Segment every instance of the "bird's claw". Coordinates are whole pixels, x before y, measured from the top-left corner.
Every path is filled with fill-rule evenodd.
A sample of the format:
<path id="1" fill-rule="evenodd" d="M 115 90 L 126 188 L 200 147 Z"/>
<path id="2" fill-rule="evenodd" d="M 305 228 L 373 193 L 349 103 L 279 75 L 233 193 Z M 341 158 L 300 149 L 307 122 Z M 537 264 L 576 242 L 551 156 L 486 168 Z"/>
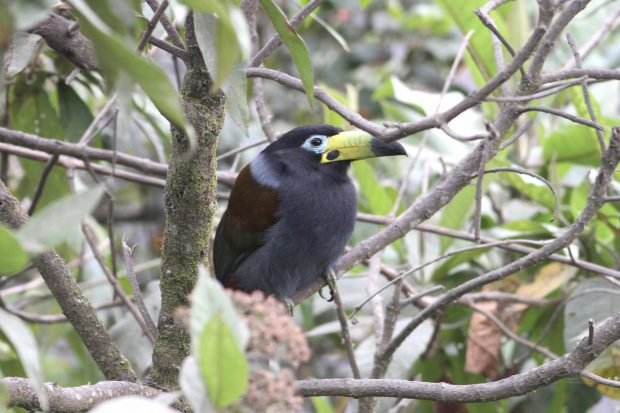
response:
<path id="1" fill-rule="evenodd" d="M 283 301 L 287 309 L 290 316 L 293 316 L 294 312 L 294 303 L 291 299 L 287 298 L 286 297 Z"/>
<path id="2" fill-rule="evenodd" d="M 319 292 L 319 295 L 324 299 L 329 302 L 333 301 L 335 296 L 336 286 L 336 280 L 337 280 L 335 272 L 331 269 L 326 273 L 325 278 L 326 282 L 329 289 L 329 294 L 330 292 L 329 298 L 327 298 L 323 295 L 322 290 L 322 288 Z"/>

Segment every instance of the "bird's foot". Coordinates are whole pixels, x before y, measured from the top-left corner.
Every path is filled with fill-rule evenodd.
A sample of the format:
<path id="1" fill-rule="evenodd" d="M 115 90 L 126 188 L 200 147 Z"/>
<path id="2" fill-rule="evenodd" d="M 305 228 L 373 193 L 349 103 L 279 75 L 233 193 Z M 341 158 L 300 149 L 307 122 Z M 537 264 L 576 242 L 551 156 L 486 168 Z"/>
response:
<path id="1" fill-rule="evenodd" d="M 322 288 L 319 292 L 320 297 L 321 295 L 321 298 L 325 299 L 329 302 L 333 301 L 335 296 L 335 292 L 337 287 L 336 284 L 337 279 L 334 270 L 330 269 L 325 275 L 324 277 L 326 281 L 330 293 L 329 298 L 326 298 L 322 293 Z"/>
<path id="2" fill-rule="evenodd" d="M 291 299 L 287 298 L 286 297 L 283 301 L 283 302 L 287 308 L 288 311 L 291 317 L 294 313 L 294 303 Z"/>

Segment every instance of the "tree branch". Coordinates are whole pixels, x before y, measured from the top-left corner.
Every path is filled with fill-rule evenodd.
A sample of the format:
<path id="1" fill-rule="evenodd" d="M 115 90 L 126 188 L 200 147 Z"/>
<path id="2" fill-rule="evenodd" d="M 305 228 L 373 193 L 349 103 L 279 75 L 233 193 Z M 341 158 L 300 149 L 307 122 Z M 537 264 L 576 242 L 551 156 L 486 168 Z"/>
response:
<path id="1" fill-rule="evenodd" d="M 614 170 L 620 159 L 620 128 L 614 127 L 609 146 L 602 158 L 599 173 L 588 197 L 588 201 L 584 209 L 573 224 L 560 236 L 535 252 L 490 272 L 466 282 L 449 291 L 415 316 L 411 320 L 401 331 L 384 351 L 376 358 L 381 360 L 382 364 L 389 363 L 393 354 L 411 332 L 436 311 L 441 309 L 449 303 L 454 301 L 466 293 L 491 282 L 499 280 L 518 271 L 543 261 L 553 253 L 566 247 L 584 230 L 587 224 L 594 216 L 604 203 L 604 198 L 607 188 L 613 177 Z M 382 370 L 380 366 L 376 371 Z"/>
<path id="2" fill-rule="evenodd" d="M 367 397 L 390 397 L 411 398 L 425 400 L 435 400 L 443 402 L 478 402 L 498 400 L 525 394 L 564 378 L 578 376 L 587 365 L 598 356 L 601 352 L 620 338 L 620 312 L 603 322 L 595 331 L 593 343 L 589 346 L 587 338 L 582 339 L 576 348 L 559 359 L 551 361 L 525 373 L 515 375 L 495 382 L 466 385 L 457 385 L 445 383 L 432 383 L 403 380 L 375 379 L 335 379 L 303 380 L 296 383 L 298 394 L 308 397 L 321 396 L 343 396 L 356 398 Z"/>
<path id="3" fill-rule="evenodd" d="M 119 165 L 127 166 L 148 174 L 166 176 L 168 171 L 168 165 L 145 158 L 138 157 L 115 151 L 95 148 L 58 140 L 44 138 L 39 136 L 0 127 L 0 142 L 41 151 L 37 153 L 15 151 L 16 155 L 44 161 L 49 160 L 40 152 L 65 155 L 78 159 L 101 160 L 109 162 L 115 162 Z M 123 177 L 128 180 L 139 181 L 139 177 L 118 170 L 114 171 L 92 164 L 93 170 L 99 173 Z M 217 171 L 218 181 L 231 187 L 236 177 L 234 173 L 222 171 Z M 72 164 L 61 158 L 57 161 L 59 165 L 81 169 L 87 169 L 83 163 L 76 162 Z M 159 181 L 149 183 L 158 186 Z M 5 147 L 0 145 L 0 152 Z"/>
<path id="4" fill-rule="evenodd" d="M 194 287 L 197 278 L 198 266 L 206 263 L 209 239 L 215 214 L 216 188 L 216 153 L 219 135 L 224 122 L 225 108 L 225 98 L 220 90 L 213 90 L 213 84 L 204 62 L 194 34 L 193 16 L 189 13 L 185 26 L 186 41 L 189 58 L 181 92 L 185 117 L 195 130 L 195 137 L 190 137 L 182 129 L 172 126 L 172 151 L 164 196 L 166 220 L 162 252 L 161 277 L 162 306 L 158 322 L 158 334 L 153 353 L 153 368 L 149 377 L 149 381 L 164 389 L 176 389 L 179 369 L 183 361 L 189 354 L 190 341 L 189 332 L 174 315 L 179 306 L 189 306 L 188 297 Z"/>
<path id="5" fill-rule="evenodd" d="M 135 381 L 136 377 L 128 362 L 120 353 L 117 347 L 98 318 L 95 311 L 81 291 L 76 281 L 71 275 L 65 263 L 57 253 L 50 251 L 37 256 L 32 262 L 40 273 L 61 308 L 63 313 L 71 323 L 86 347 L 106 378 L 113 380 Z M 13 229 L 17 229 L 28 221 L 28 217 L 21 208 L 19 201 L 10 194 L 4 184 L 0 180 L 0 221 Z"/>
<path id="6" fill-rule="evenodd" d="M 31 33 L 37 34 L 45 40 L 49 47 L 61 55 L 65 57 L 79 68 L 85 70 L 95 70 L 99 68 L 99 63 L 91 43 L 74 25 L 74 22 L 70 21 L 59 15 L 51 13 L 47 18 L 28 30 Z"/>
<path id="7" fill-rule="evenodd" d="M 95 384 L 76 387 L 63 388 L 54 383 L 43 384 L 48 396 L 50 412 L 78 413 L 86 411 L 107 400 L 117 397 L 132 395 L 139 395 L 150 398 L 154 397 L 161 392 L 151 387 L 126 381 L 103 381 Z M 39 401 L 29 379 L 11 377 L 0 379 L 0 385 L 8 390 L 8 407 L 20 407 L 29 411 L 40 411 Z"/>

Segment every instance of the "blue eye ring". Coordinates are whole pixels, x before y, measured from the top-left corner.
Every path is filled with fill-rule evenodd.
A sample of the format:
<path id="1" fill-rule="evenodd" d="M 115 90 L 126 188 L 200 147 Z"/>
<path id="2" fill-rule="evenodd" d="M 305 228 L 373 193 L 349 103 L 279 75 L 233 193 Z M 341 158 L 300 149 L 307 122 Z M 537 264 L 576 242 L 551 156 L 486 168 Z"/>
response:
<path id="1" fill-rule="evenodd" d="M 327 146 L 327 136 L 321 135 L 312 135 L 302 144 L 301 148 L 307 151 L 312 152 L 316 154 L 322 154 L 325 150 Z"/>

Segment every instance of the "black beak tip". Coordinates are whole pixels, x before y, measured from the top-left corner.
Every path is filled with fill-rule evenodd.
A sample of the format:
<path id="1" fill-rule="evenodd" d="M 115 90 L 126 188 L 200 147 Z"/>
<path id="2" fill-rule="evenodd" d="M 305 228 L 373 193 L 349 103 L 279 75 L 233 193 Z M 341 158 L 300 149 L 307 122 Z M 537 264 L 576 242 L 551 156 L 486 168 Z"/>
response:
<path id="1" fill-rule="evenodd" d="M 392 156 L 401 155 L 408 156 L 406 151 L 402 144 L 396 141 L 388 143 L 374 137 L 371 142 L 371 148 L 373 152 L 377 157 L 388 156 Z"/>

